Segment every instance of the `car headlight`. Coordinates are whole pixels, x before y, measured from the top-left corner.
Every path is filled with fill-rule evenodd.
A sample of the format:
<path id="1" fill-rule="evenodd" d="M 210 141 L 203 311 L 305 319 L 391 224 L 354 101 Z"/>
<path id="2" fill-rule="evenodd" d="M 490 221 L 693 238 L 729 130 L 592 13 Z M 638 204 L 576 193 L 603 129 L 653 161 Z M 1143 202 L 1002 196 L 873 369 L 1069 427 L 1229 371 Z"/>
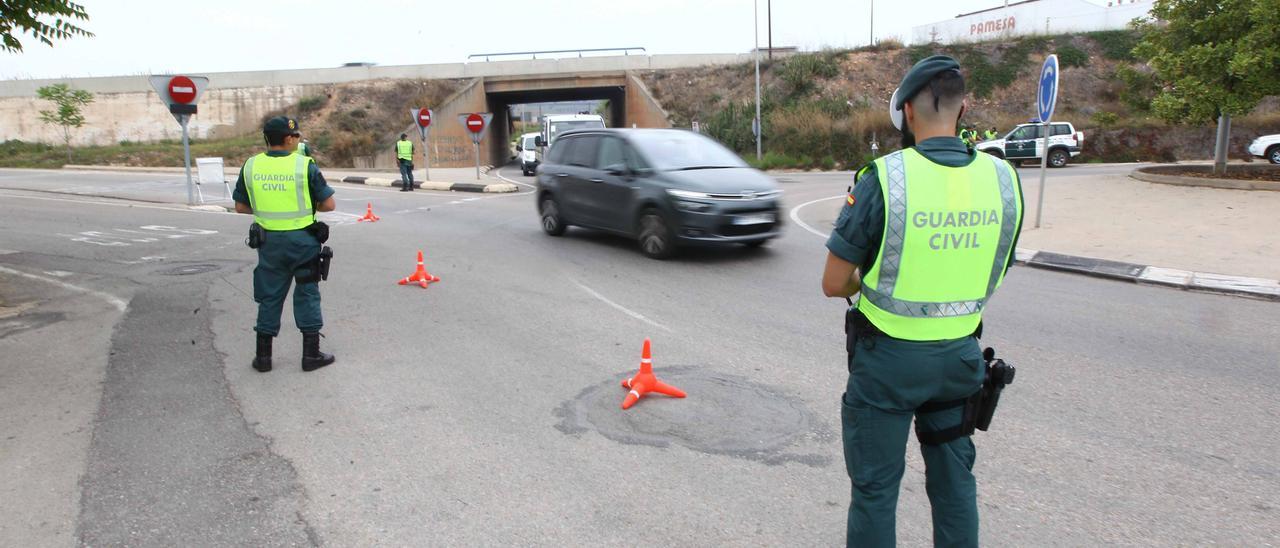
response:
<path id="1" fill-rule="evenodd" d="M 675 189 L 669 189 L 671 188 L 665 190 L 669 194 L 678 198 L 695 199 L 709 199 L 711 196 L 705 193 Z"/>
<path id="2" fill-rule="evenodd" d="M 675 200 L 674 204 L 676 208 L 684 211 L 697 212 L 706 212 L 712 208 L 711 204 L 684 200 Z"/>

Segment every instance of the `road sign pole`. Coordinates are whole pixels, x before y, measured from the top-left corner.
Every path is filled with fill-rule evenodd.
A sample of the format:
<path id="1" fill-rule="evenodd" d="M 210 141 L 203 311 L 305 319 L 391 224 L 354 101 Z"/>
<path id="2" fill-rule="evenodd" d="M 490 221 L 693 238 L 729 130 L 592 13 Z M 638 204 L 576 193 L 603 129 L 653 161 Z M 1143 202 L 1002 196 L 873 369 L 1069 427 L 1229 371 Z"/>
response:
<path id="1" fill-rule="evenodd" d="M 430 164 L 429 157 L 430 151 L 428 143 L 429 141 L 429 127 L 423 129 L 422 137 L 424 160 L 424 181 L 431 181 L 429 173 Z"/>
<path id="2" fill-rule="evenodd" d="M 1035 228 L 1041 227 L 1041 221 L 1044 199 L 1047 167 L 1048 147 L 1048 140 L 1050 125 L 1047 120 L 1043 125 L 1043 148 L 1041 153 L 1042 159 L 1038 197 L 1037 202 L 1037 208 L 1035 224 Z"/>
<path id="3" fill-rule="evenodd" d="M 476 179 L 480 181 L 480 171 L 479 148 L 479 143 L 477 140 L 474 144 L 474 149 L 476 172 Z"/>
<path id="4" fill-rule="evenodd" d="M 190 150 L 189 141 L 188 124 L 190 117 L 189 115 L 182 115 L 180 120 L 182 131 L 182 138 L 184 154 L 184 161 L 186 177 L 188 200 L 188 205 L 195 205 L 194 198 L 194 190 L 191 172 Z"/>

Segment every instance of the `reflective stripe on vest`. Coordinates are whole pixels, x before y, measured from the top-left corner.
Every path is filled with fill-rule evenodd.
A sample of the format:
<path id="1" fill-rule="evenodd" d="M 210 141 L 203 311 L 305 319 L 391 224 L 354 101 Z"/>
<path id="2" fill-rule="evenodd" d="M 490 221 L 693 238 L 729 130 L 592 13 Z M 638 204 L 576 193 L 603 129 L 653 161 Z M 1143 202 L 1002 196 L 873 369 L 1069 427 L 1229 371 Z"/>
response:
<path id="1" fill-rule="evenodd" d="M 297 148 L 297 153 L 301 155 L 308 155 L 307 144 L 300 142 Z"/>
<path id="2" fill-rule="evenodd" d="M 268 230 L 281 231 L 305 228 L 315 222 L 309 190 L 308 170 L 310 159 L 297 153 L 282 157 L 269 156 L 264 153 L 250 158 L 246 163 L 244 169 L 246 188 L 256 223 Z"/>
<path id="3" fill-rule="evenodd" d="M 876 162 L 885 202 L 885 226 L 880 250 L 873 268 L 865 275 L 858 307 L 881 331 L 893 337 L 908 340 L 941 340 L 965 337 L 975 331 L 985 304 L 1002 281 L 1021 216 L 1021 197 L 1014 185 L 1012 172 L 1004 161 L 982 153 L 967 167 L 951 168 L 934 164 L 911 149 L 888 155 Z M 917 192 L 938 194 L 916 194 L 925 205 L 909 203 L 908 170 L 916 177 Z M 993 174 L 998 182 L 998 192 L 985 185 Z"/>
<path id="4" fill-rule="evenodd" d="M 405 160 L 413 160 L 413 145 L 411 141 L 405 140 L 401 140 L 396 142 L 397 158 Z"/>

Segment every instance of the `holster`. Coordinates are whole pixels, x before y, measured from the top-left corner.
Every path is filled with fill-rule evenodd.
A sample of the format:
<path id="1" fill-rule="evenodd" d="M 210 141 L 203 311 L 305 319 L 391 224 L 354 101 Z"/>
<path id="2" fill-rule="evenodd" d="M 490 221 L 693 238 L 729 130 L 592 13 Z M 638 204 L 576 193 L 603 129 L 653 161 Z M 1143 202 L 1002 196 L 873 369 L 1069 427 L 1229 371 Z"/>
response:
<path id="1" fill-rule="evenodd" d="M 317 220 L 304 229 L 315 237 L 320 244 L 324 244 L 329 239 L 330 229 L 328 225 L 322 221 Z"/>
<path id="2" fill-rule="evenodd" d="M 255 222 L 250 224 L 249 233 L 245 243 L 250 249 L 258 249 L 265 243 L 267 231 Z"/>
<path id="3" fill-rule="evenodd" d="M 1003 360 L 996 358 L 994 349 L 986 348 L 983 354 L 986 363 L 984 381 L 979 390 L 969 397 L 958 400 L 926 402 L 917 409 L 917 413 L 930 413 L 964 405 L 961 424 L 953 427 L 936 431 L 926 431 L 921 429 L 918 419 L 915 425 L 916 437 L 922 445 L 939 445 L 973 434 L 975 430 L 987 431 L 1004 388 L 1013 382 L 1017 369 Z"/>
<path id="4" fill-rule="evenodd" d="M 307 274 L 295 277 L 298 284 L 309 283 L 317 283 L 323 280 L 327 280 L 330 266 L 333 255 L 332 249 L 328 246 L 323 246 L 321 250 L 307 266 Z"/>

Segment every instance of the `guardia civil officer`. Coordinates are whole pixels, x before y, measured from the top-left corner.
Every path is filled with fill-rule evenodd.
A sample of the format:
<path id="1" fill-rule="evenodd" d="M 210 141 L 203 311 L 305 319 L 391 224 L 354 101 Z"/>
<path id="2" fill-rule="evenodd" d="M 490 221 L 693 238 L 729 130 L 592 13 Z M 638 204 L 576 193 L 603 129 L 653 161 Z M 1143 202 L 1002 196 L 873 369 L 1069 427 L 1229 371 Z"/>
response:
<path id="1" fill-rule="evenodd" d="M 399 140 L 396 144 L 396 151 L 402 182 L 402 186 L 401 191 L 413 191 L 413 165 L 414 147 L 412 142 L 408 139 L 407 134 L 402 133 Z"/>
<path id="2" fill-rule="evenodd" d="M 335 362 L 335 356 L 319 351 L 320 330 L 323 326 L 319 286 L 321 245 L 328 236 L 327 226 L 315 220 L 315 211 L 327 212 L 335 209 L 334 190 L 328 185 L 312 158 L 296 153 L 300 135 L 298 123 L 292 118 L 274 117 L 265 122 L 263 133 L 269 150 L 248 159 L 242 168 L 233 196 L 237 213 L 253 214 L 255 226 L 250 235 L 251 247 L 257 243 L 258 264 L 254 271 L 254 299 L 259 305 L 255 330 L 257 334 L 256 355 L 252 365 L 259 372 L 271 371 L 272 340 L 279 332 L 283 303 L 293 281 L 297 281 L 293 296 L 293 312 L 296 325 L 303 335 L 302 370 L 311 371 Z"/>
<path id="3" fill-rule="evenodd" d="M 852 481 L 852 499 L 848 514 L 847 542 L 850 547 L 895 546 L 895 516 L 907 440 L 913 416 L 926 468 L 926 490 L 932 507 L 934 544 L 940 546 L 977 546 L 979 537 L 974 474 L 975 448 L 964 427 L 964 409 L 983 385 L 985 362 L 977 341 L 983 307 L 1000 284 L 1012 259 L 1023 212 L 1020 182 L 1008 162 L 972 150 L 953 132 L 964 109 L 965 86 L 958 62 L 944 55 L 922 59 L 905 75 L 891 101 L 891 115 L 907 147 L 877 159 L 860 171 L 827 243 L 829 252 L 822 283 L 825 295 L 835 298 L 860 294 L 847 319 L 851 334 L 847 341 L 849 376 L 842 403 L 842 432 L 847 471 Z"/>

